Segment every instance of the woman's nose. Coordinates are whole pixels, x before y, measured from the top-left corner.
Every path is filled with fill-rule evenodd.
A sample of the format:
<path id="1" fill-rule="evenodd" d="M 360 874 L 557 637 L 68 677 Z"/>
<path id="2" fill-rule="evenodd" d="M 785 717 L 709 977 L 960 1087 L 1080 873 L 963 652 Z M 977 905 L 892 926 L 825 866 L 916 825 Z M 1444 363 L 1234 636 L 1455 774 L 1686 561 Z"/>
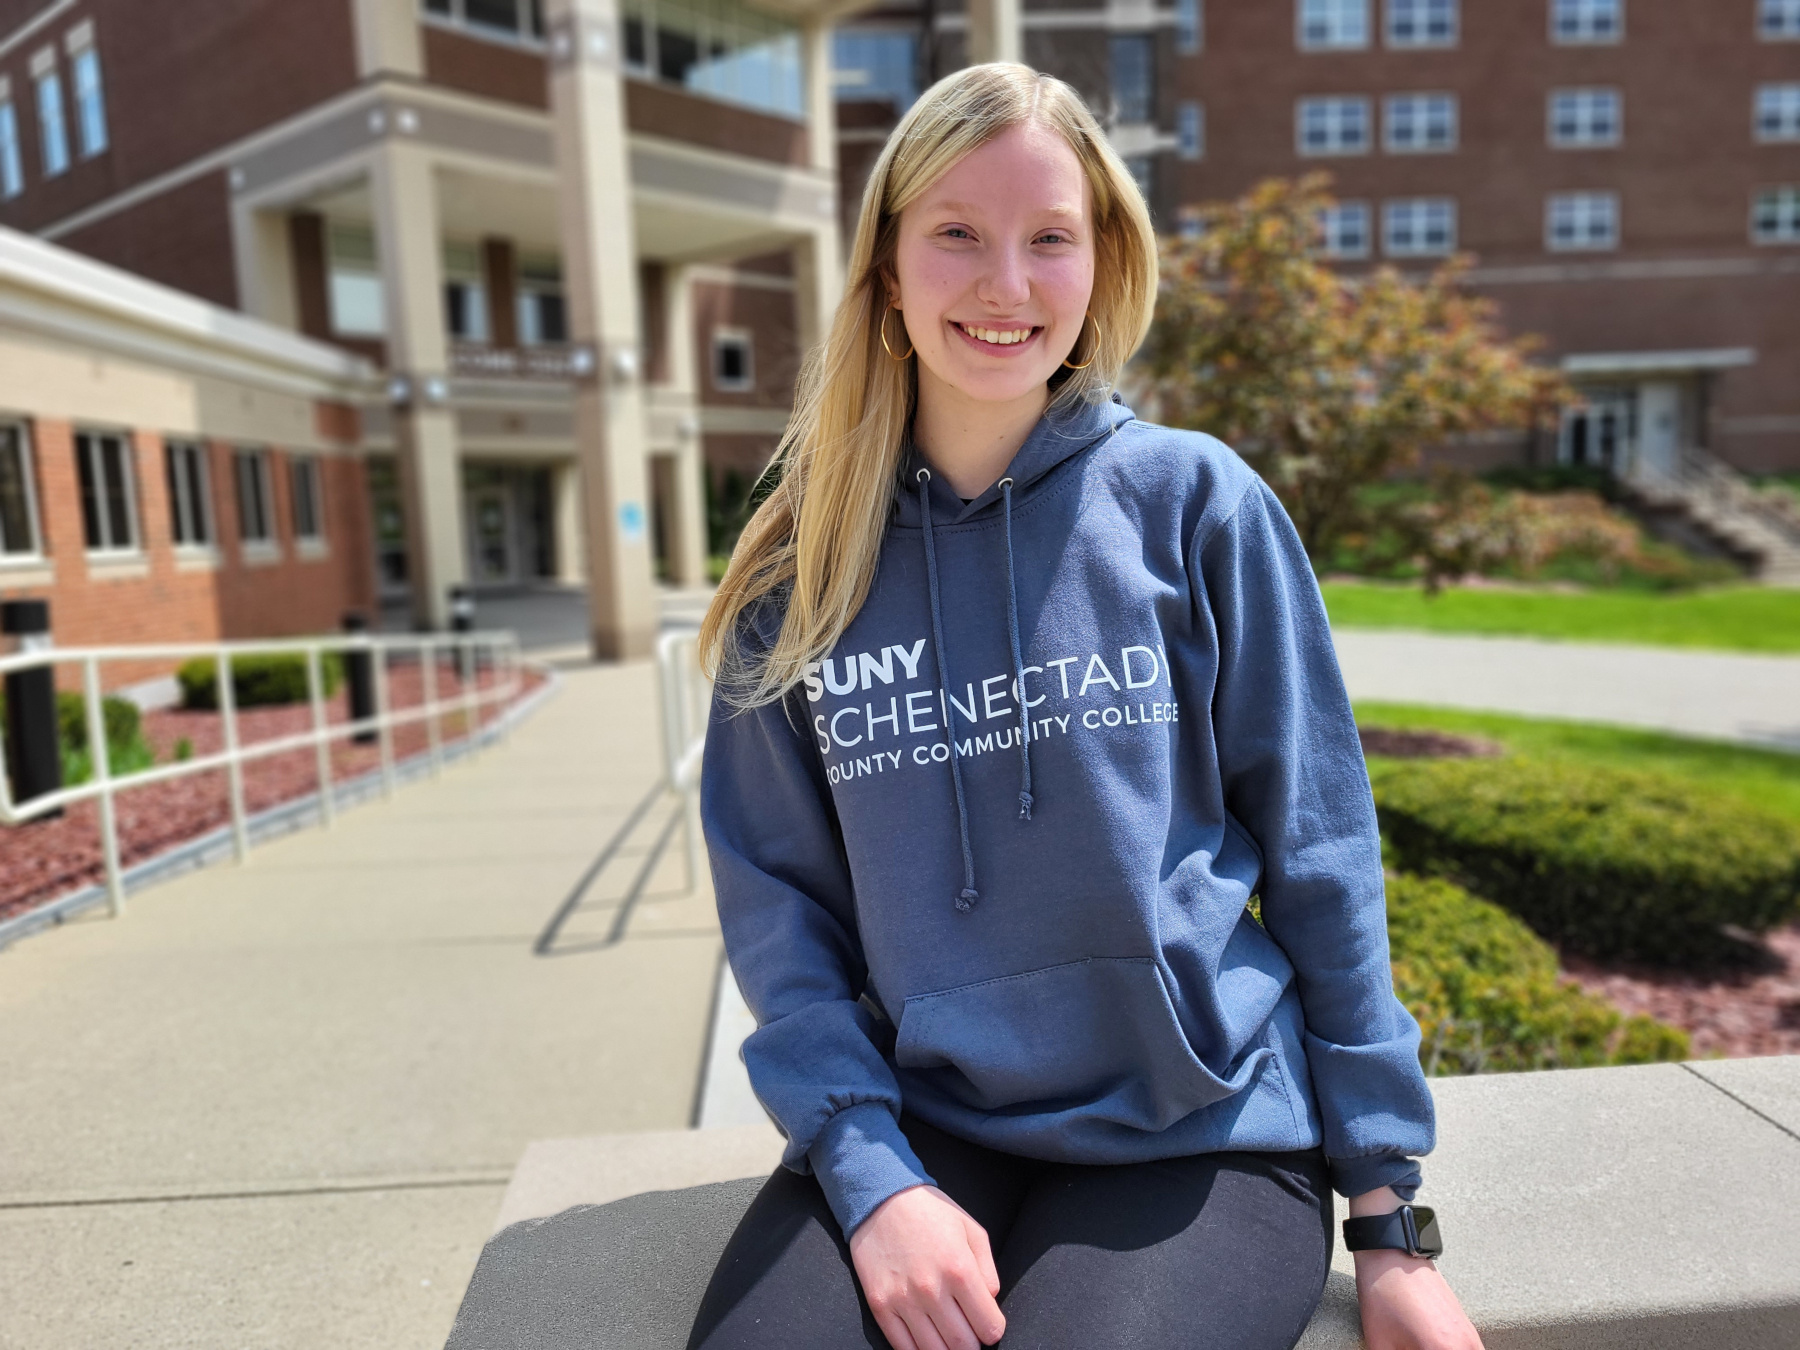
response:
<path id="1" fill-rule="evenodd" d="M 1015 308 L 1025 303 L 1030 297 L 1030 285 L 1025 259 L 1015 250 L 1008 248 L 990 253 L 990 262 L 977 286 L 977 296 L 985 303 L 1002 310 Z"/>

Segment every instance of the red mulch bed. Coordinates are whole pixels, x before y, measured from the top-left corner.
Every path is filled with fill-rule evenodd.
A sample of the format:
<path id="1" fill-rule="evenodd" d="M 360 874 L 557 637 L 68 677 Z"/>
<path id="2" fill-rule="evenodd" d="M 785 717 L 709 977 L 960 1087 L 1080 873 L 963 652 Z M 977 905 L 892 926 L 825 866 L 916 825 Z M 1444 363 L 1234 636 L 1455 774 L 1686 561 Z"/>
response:
<path id="1" fill-rule="evenodd" d="M 1564 957 L 1563 970 L 1589 992 L 1604 998 L 1626 1013 L 1644 1013 L 1688 1031 L 1695 1056 L 1741 1057 L 1800 1053 L 1800 923 L 1770 932 L 1762 941 L 1769 955 L 1763 968 L 1702 975 L 1671 972 L 1637 966 L 1604 966 L 1575 957 Z"/>
<path id="2" fill-rule="evenodd" d="M 9 918 L 102 879 L 103 869 L 97 802 L 82 802 L 59 818 L 0 828 L 0 919 Z M 115 798 L 122 862 L 127 868 L 229 823 L 228 783 L 224 770 L 213 770 L 121 791 Z M 251 814 L 318 791 L 316 751 L 309 746 L 249 762 L 244 769 L 244 795 Z M 223 747 L 223 725 L 219 713 L 168 709 L 144 714 L 143 730 L 160 766 L 174 760 L 177 744 L 185 738 L 197 758 Z M 244 709 L 238 716 L 240 744 L 249 746 L 310 730 L 312 713 L 309 704 Z M 331 745 L 332 780 L 340 782 L 380 768 L 379 745 L 355 745 L 347 737 Z M 421 705 L 423 676 L 418 665 L 394 665 L 388 673 L 389 696 L 396 710 Z M 426 752 L 429 732 L 422 721 L 394 729 L 393 742 L 396 762 Z M 446 746 L 466 735 L 468 720 L 460 709 L 443 716 L 439 733 Z M 438 697 L 457 697 L 463 689 L 453 668 L 446 663 L 438 668 Z M 327 706 L 328 721 L 337 725 L 349 721 L 347 691 L 342 688 Z M 544 681 L 540 672 L 521 670 L 520 698 Z M 502 715 L 502 705 L 489 703 L 479 710 L 481 726 Z M 491 688 L 495 674 L 484 670 L 478 675 L 480 688 Z"/>

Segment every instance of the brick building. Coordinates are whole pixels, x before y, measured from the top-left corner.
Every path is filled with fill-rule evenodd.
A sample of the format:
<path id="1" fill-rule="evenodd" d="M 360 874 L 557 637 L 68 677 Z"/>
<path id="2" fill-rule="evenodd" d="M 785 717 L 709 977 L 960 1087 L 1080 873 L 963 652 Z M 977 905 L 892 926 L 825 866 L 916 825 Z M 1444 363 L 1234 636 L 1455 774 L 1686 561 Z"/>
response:
<path id="1" fill-rule="evenodd" d="M 1174 75 L 1181 97 L 1197 103 L 1205 140 L 1199 158 L 1169 160 L 1165 191 L 1186 207 L 1239 194 L 1262 178 L 1329 170 L 1341 205 L 1326 223 L 1326 248 L 1353 268 L 1385 261 L 1415 271 L 1458 249 L 1475 254 L 1474 286 L 1497 300 L 1509 331 L 1537 333 L 1587 400 L 1567 415 L 1556 451 L 1563 460 L 1661 472 L 1701 448 L 1746 471 L 1800 470 L 1800 0 L 1210 0 Z M 1494 444 L 1492 455 L 1515 455 L 1520 447 Z"/>
<path id="2" fill-rule="evenodd" d="M 67 645 L 279 636 L 336 629 L 345 610 L 368 610 L 374 599 L 369 502 L 355 405 L 380 388 L 374 370 L 363 360 L 8 230 L 0 229 L 0 596 L 49 599 L 55 640 Z"/>
<path id="3" fill-rule="evenodd" d="M 785 422 L 798 350 L 836 299 L 839 262 L 834 154 L 824 9 L 812 3 L 753 5 L 734 0 L 535 0 L 225 0 L 172 13 L 131 0 L 0 0 L 0 222 L 370 359 L 388 378 L 360 409 L 374 519 L 373 570 L 385 592 L 408 599 L 417 622 L 441 624 L 449 586 L 592 580 L 599 647 L 644 651 L 654 624 L 650 574 L 696 583 L 706 570 L 701 461 L 760 466 Z"/>

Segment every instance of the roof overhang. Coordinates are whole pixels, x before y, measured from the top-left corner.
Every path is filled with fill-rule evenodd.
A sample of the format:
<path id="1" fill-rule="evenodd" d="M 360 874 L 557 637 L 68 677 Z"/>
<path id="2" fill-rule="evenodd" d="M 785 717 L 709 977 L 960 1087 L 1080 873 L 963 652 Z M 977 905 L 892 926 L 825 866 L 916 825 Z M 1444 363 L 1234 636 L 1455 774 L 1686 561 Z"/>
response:
<path id="1" fill-rule="evenodd" d="M 1612 376 L 1663 373 L 1689 373 L 1746 367 L 1755 364 L 1758 353 L 1752 348 L 1684 349 L 1682 350 L 1568 354 L 1561 359 L 1561 370 L 1571 376 L 1596 375 Z"/>

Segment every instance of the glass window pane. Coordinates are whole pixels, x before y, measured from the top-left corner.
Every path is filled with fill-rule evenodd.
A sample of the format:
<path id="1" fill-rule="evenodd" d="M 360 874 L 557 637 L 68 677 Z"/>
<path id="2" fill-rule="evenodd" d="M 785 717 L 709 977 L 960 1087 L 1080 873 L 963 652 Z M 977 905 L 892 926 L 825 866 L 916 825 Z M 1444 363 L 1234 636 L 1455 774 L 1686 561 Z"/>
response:
<path id="1" fill-rule="evenodd" d="M 1154 40 L 1150 35 L 1128 34 L 1111 36 L 1110 47 L 1112 88 L 1118 120 L 1123 123 L 1142 123 L 1155 120 L 1155 102 Z"/>
<path id="2" fill-rule="evenodd" d="M 36 553 L 37 547 L 32 527 L 27 463 L 22 433 L 17 426 L 0 427 L 0 552 L 13 555 Z"/>
<path id="3" fill-rule="evenodd" d="M 40 132 L 43 174 L 47 177 L 57 176 L 68 169 L 70 159 L 64 113 L 60 76 L 53 72 L 37 80 L 37 104 Z"/>
<path id="4" fill-rule="evenodd" d="M 104 151 L 108 142 L 104 103 L 97 50 L 89 46 L 74 58 L 74 82 L 83 157 L 92 157 Z"/>
<path id="5" fill-rule="evenodd" d="M 463 0 L 464 16 L 469 23 L 516 33 L 520 31 L 520 0 Z"/>
<path id="6" fill-rule="evenodd" d="M 127 548 L 135 541 L 131 525 L 127 459 L 123 442 L 117 437 L 103 437 L 99 439 L 101 477 L 103 481 L 103 513 L 106 524 L 108 545 L 115 548 Z"/>
<path id="7" fill-rule="evenodd" d="M 11 198 L 21 194 L 24 186 L 23 169 L 17 119 L 13 104 L 0 102 L 0 197 Z"/>

